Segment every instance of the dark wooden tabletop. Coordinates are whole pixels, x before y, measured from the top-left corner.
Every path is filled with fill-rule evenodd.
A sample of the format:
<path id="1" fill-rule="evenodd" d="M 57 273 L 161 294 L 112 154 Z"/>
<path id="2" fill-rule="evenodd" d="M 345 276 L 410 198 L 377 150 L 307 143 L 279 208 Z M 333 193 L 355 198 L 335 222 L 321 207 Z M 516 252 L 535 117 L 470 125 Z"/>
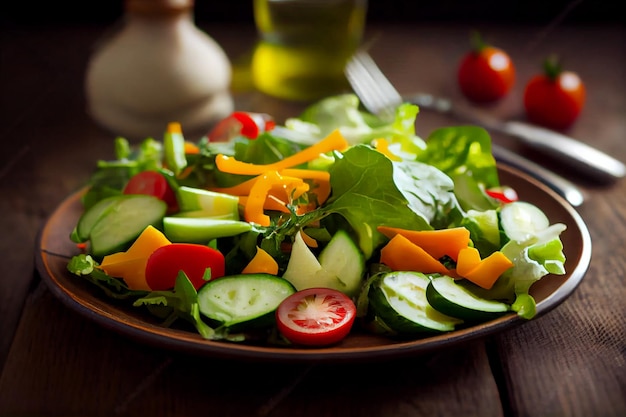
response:
<path id="1" fill-rule="evenodd" d="M 111 134 L 100 129 L 86 114 L 83 84 L 86 65 L 95 43 L 111 28 L 107 26 L 24 27 L 4 26 L 1 41 L 0 176 L 0 318 L 0 415 L 5 416 L 366 416 L 626 416 L 626 182 L 597 184 L 547 158 L 538 155 L 499 135 L 494 140 L 543 164 L 577 182 L 589 198 L 577 209 L 588 226 L 593 243 L 592 261 L 584 280 L 571 296 L 548 314 L 516 328 L 431 354 L 394 360 L 359 363 L 289 364 L 210 359 L 147 346 L 98 325 L 65 306 L 51 292 L 33 268 L 37 233 L 59 203 L 85 183 L 97 160 L 113 154 Z M 485 38 L 510 52 L 518 67 L 518 81 L 511 95 L 488 111 L 502 118 L 523 118 L 521 103 L 523 85 L 548 54 L 555 52 L 587 82 L 587 104 L 579 120 L 567 133 L 626 162 L 626 33 L 623 26 L 609 24 L 564 26 L 486 25 L 480 28 Z M 469 27 L 462 25 L 370 25 L 368 32 L 378 37 L 371 53 L 402 92 L 425 91 L 460 99 L 455 82 L 456 64 L 467 47 Z M 215 24 L 203 28 L 221 44 L 234 63 L 244 57 L 256 38 L 254 28 L 245 25 Z M 239 106 L 276 115 L 278 119 L 297 114 L 303 105 L 281 102 L 253 93 L 237 98 Z M 435 127 L 461 123 L 446 116 L 423 112 L 418 116 L 417 131 L 424 136 Z"/>

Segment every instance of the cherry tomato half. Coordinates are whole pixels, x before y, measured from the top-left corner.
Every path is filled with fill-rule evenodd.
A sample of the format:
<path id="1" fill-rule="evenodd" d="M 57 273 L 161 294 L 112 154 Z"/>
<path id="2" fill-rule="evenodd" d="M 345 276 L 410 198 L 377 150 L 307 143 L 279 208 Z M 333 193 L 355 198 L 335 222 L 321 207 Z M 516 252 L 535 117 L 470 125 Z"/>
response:
<path id="1" fill-rule="evenodd" d="M 138 194 L 151 195 L 160 199 L 167 203 L 169 213 L 174 212 L 178 210 L 178 205 L 176 197 L 172 187 L 168 182 L 164 175 L 156 171 L 143 171 L 136 174 L 132 177 L 130 179 L 123 189 L 123 194 Z"/>
<path id="2" fill-rule="evenodd" d="M 322 346 L 334 344 L 345 338 L 351 329 L 356 317 L 356 307 L 353 301 L 342 292 L 328 288 L 309 288 L 295 293 L 288 297 L 281 303 L 276 311 L 276 318 L 278 330 L 288 340 L 295 344 L 313 346 Z"/>
<path id="3" fill-rule="evenodd" d="M 495 187 L 485 190 L 486 194 L 495 199 L 503 203 L 509 203 L 519 200 L 517 192 L 513 188 L 506 186 L 501 186 L 499 187 Z"/>
<path id="4" fill-rule="evenodd" d="M 569 71 L 562 71 L 558 63 L 553 59 L 548 59 L 544 65 L 544 73 L 533 76 L 526 86 L 524 93 L 524 104 L 527 117 L 529 121 L 547 127 L 555 129 L 565 129 L 572 125 L 578 117 L 584 105 L 586 94 L 584 83 L 576 73 Z"/>
<path id="5" fill-rule="evenodd" d="M 208 134 L 210 142 L 219 142 L 228 141 L 236 136 L 241 135 L 250 139 L 256 139 L 262 133 L 272 130 L 276 125 L 273 119 L 270 115 L 263 113 L 255 113 L 249 112 L 237 111 L 220 121 Z"/>
<path id="6" fill-rule="evenodd" d="M 501 49 L 489 45 L 485 45 L 476 34 L 473 39 L 473 50 L 464 55 L 460 63 L 457 76 L 458 84 L 463 94 L 471 101 L 482 103 L 493 102 L 507 95 L 515 83 L 515 67 L 508 54 Z"/>
<path id="7" fill-rule="evenodd" d="M 225 259 L 222 253 L 217 250 L 205 245 L 186 243 L 172 243 L 156 249 L 149 257 L 146 266 L 145 275 L 148 286 L 153 290 L 167 290 L 173 288 L 180 269 L 184 272 L 197 290 L 208 281 L 204 280 L 207 268 L 210 268 L 210 279 L 222 277 L 225 273 Z"/>

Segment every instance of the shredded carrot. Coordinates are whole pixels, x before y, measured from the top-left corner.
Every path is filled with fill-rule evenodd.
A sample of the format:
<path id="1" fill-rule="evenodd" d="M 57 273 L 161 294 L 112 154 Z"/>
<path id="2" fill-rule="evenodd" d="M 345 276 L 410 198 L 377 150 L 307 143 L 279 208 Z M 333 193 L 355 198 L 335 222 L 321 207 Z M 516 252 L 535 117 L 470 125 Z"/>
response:
<path id="1" fill-rule="evenodd" d="M 296 166 L 317 158 L 320 154 L 336 150 L 342 150 L 350 146 L 339 130 L 335 130 L 325 138 L 313 145 L 295 154 L 274 163 L 261 165 L 243 162 L 239 161 L 232 157 L 226 156 L 222 154 L 217 155 L 215 161 L 218 169 L 223 172 L 244 175 L 259 175 L 269 171 L 278 171 Z"/>
<path id="2" fill-rule="evenodd" d="M 401 234 L 396 234 L 381 250 L 380 262 L 386 265 L 393 270 L 400 271 L 413 271 L 425 273 L 437 273 L 448 274 L 448 269 L 441 263 L 422 248 L 412 242 Z"/>

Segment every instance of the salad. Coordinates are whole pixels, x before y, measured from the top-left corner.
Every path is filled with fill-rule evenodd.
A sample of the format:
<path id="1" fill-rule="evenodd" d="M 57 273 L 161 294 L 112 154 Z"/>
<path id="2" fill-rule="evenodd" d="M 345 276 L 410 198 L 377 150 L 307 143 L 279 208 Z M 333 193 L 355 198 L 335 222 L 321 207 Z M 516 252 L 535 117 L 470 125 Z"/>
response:
<path id="1" fill-rule="evenodd" d="M 563 247 L 560 236 L 567 226 L 551 222 L 538 206 L 519 200 L 514 190 L 500 183 L 489 136 L 484 129 L 473 126 L 439 128 L 423 141 L 414 130 L 419 107 L 406 103 L 397 108 L 394 122 L 388 123 L 361 109 L 357 96 L 346 94 L 323 99 L 279 127 L 268 114 L 234 112 L 197 142 L 186 141 L 179 123 L 168 123 L 162 140 L 147 138 L 134 146 L 122 137 L 115 138 L 115 160 L 100 160 L 81 199 L 84 209 L 70 237 L 81 250 L 68 262 L 67 270 L 101 289 L 109 298 L 122 301 L 162 320 L 163 326 L 186 326 L 208 340 L 293 346 L 323 346 L 336 344 L 352 332 L 372 332 L 393 338 L 414 339 L 470 326 L 512 313 L 530 320 L 536 313 L 534 300 L 528 291 L 533 283 L 549 274 L 565 274 Z"/>

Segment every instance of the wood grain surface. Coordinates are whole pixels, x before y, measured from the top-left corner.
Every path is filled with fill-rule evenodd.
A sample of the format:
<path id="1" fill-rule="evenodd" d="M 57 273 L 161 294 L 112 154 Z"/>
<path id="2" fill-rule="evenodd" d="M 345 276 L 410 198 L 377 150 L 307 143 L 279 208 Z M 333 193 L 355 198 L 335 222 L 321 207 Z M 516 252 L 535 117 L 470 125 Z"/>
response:
<path id="1" fill-rule="evenodd" d="M 0 284 L 0 416 L 395 416 L 529 416 L 626 416 L 626 182 L 601 185 L 585 180 L 574 170 L 524 148 L 505 137 L 494 134 L 493 139 L 576 181 L 589 198 L 578 210 L 590 229 L 594 255 L 586 277 L 570 298 L 548 314 L 504 333 L 424 356 L 366 363 L 308 364 L 259 363 L 252 361 L 213 360 L 148 347 L 101 327 L 70 310 L 52 295 L 33 268 L 36 234 L 59 203 L 86 182 L 97 160 L 112 155 L 112 134 L 97 127 L 86 113 L 83 86 L 84 69 L 93 47 L 112 29 L 107 26 L 3 26 L 0 41 L 1 124 L 0 173 L 0 251 L 2 269 Z M 485 25 L 479 29 L 487 39 L 510 52 L 518 67 L 518 81 L 511 96 L 487 110 L 498 117 L 521 119 L 522 86 L 549 53 L 559 52 L 569 68 L 577 71 L 588 84 L 587 106 L 569 134 L 626 161 L 626 83 L 625 28 L 617 25 L 585 25 L 559 26 L 546 31 L 545 26 Z M 378 37 L 370 52 L 402 92 L 426 91 L 460 100 L 453 77 L 458 59 L 466 49 L 470 27 L 459 24 L 371 25 L 367 36 Z M 222 45 L 233 62 L 243 62 L 256 34 L 251 26 L 212 24 L 204 29 Z M 251 93 L 236 96 L 240 108 L 274 114 L 279 120 L 298 113 L 303 103 L 284 103 Z M 456 120 L 424 111 L 418 116 L 417 131 L 423 136 L 438 126 L 461 124 Z"/>

